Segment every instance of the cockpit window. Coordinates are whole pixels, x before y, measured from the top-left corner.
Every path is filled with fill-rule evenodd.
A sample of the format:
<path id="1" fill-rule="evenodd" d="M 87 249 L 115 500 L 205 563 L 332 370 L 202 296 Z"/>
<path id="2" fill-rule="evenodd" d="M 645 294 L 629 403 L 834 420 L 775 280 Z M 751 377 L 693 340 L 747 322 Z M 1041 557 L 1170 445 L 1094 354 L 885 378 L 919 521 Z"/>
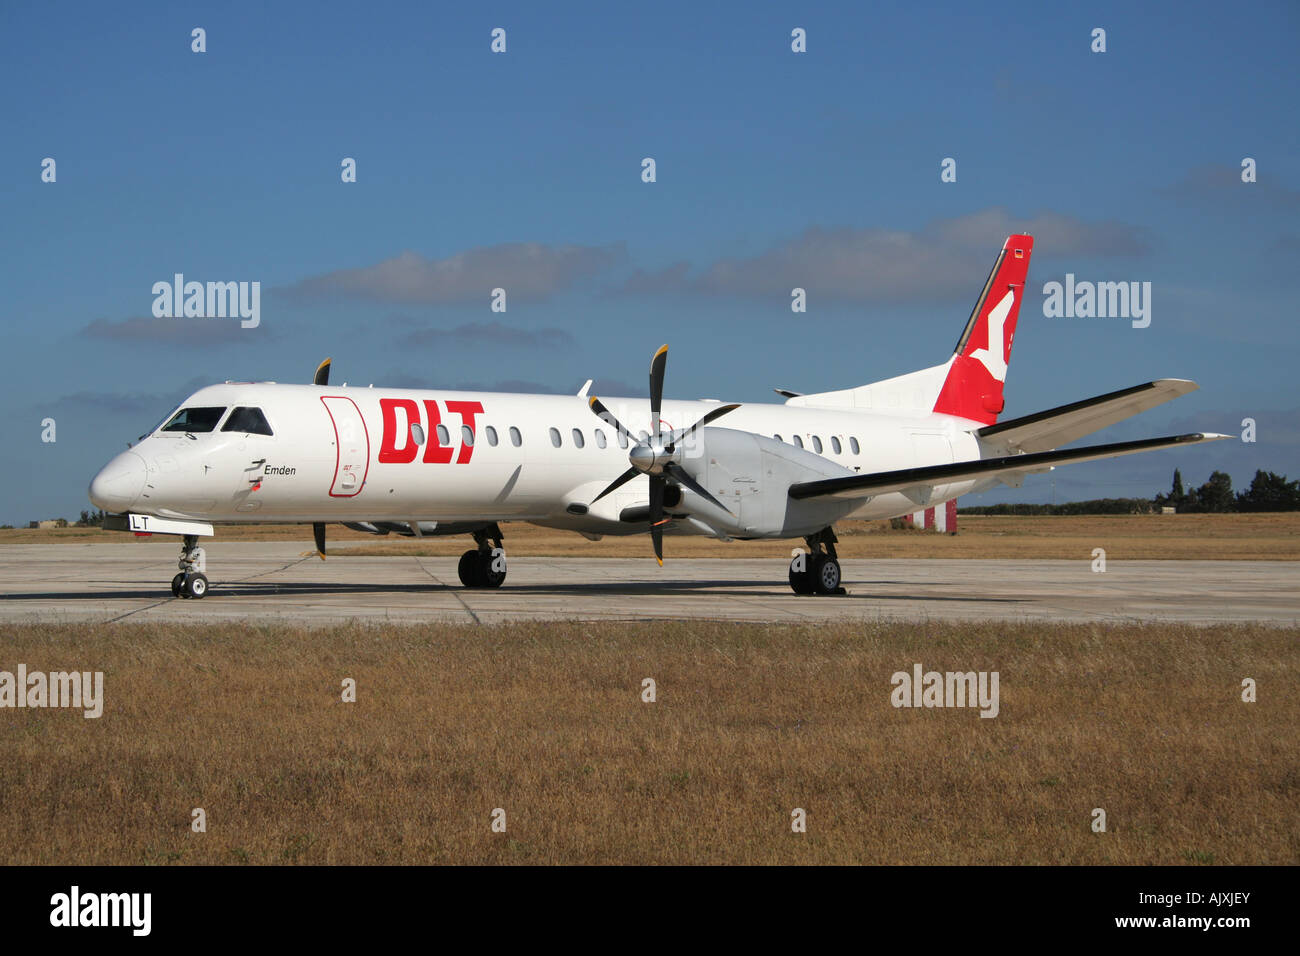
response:
<path id="1" fill-rule="evenodd" d="M 170 421 L 177 410 L 174 409 L 165 416 L 154 426 L 147 431 L 140 435 L 137 441 L 141 441 L 158 431 L 167 423 Z"/>
<path id="2" fill-rule="evenodd" d="M 162 427 L 161 432 L 171 432 L 205 433 L 213 431 L 225 411 L 225 407 L 195 407 L 183 408 Z"/>
<path id="3" fill-rule="evenodd" d="M 261 409 L 254 407 L 235 407 L 221 430 L 225 432 L 238 432 L 271 436 L 273 433 Z"/>

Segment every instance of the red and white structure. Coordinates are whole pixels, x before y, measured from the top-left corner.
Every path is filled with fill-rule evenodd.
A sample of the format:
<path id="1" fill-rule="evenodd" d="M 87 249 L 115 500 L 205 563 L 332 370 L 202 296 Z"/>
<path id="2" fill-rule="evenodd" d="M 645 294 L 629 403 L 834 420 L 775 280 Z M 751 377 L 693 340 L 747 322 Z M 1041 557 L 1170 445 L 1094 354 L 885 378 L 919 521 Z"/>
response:
<path id="1" fill-rule="evenodd" d="M 913 513 L 911 517 L 914 526 L 923 529 L 932 529 L 940 532 L 957 533 L 957 510 L 956 499 L 951 499 L 939 508 L 932 507 Z"/>

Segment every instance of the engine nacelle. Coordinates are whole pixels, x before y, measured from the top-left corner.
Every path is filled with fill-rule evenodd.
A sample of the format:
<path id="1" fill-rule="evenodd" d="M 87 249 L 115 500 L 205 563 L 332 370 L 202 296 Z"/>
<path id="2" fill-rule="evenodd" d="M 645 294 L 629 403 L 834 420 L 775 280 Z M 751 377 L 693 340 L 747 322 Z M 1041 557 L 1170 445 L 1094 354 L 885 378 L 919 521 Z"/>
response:
<path id="1" fill-rule="evenodd" d="M 682 501 L 671 511 L 691 513 L 721 533 L 740 538 L 763 537 L 798 537 L 815 533 L 852 512 L 860 503 L 835 499 L 792 500 L 787 491 L 793 483 L 853 475 L 853 471 L 811 452 L 753 432 L 709 426 L 694 435 L 684 453 L 683 466 L 729 510 L 723 511 L 688 489 L 682 489 Z"/>

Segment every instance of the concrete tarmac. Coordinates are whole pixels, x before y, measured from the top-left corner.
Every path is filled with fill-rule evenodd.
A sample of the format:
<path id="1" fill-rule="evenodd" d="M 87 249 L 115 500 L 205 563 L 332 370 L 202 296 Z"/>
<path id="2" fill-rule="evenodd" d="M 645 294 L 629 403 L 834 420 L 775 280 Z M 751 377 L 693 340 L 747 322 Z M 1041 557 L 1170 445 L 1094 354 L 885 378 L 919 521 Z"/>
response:
<path id="1" fill-rule="evenodd" d="M 344 547 L 323 562 L 297 542 L 213 542 L 206 547 L 210 594 L 200 601 L 172 598 L 169 587 L 180 545 L 169 539 L 108 544 L 28 544 L 0 546 L 0 622 L 93 622 L 102 623 L 248 621 L 325 625 L 348 621 L 493 623 L 524 620 L 675 619 L 800 622 L 834 619 L 1122 621 L 1300 623 L 1300 562 L 1152 561 L 1110 562 L 1105 573 L 1093 573 L 1090 561 L 942 560 L 844 560 L 845 597 L 799 597 L 788 588 L 786 565 L 778 560 L 673 559 L 670 554 L 661 570 L 651 558 L 511 557 L 507 581 L 500 590 L 466 590 L 458 583 L 455 557 L 348 557 Z"/>

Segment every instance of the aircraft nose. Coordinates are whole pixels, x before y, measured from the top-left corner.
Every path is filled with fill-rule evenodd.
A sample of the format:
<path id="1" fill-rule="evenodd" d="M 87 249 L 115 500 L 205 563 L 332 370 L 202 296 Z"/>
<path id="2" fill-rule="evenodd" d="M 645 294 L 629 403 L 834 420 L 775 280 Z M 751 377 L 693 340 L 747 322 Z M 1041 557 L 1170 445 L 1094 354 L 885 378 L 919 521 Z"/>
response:
<path id="1" fill-rule="evenodd" d="M 111 513 L 121 513 L 127 511 L 143 491 L 147 475 L 147 469 L 144 459 L 133 452 L 123 452 L 115 457 L 99 471 L 90 484 L 89 495 L 91 502 L 98 508 Z"/>

